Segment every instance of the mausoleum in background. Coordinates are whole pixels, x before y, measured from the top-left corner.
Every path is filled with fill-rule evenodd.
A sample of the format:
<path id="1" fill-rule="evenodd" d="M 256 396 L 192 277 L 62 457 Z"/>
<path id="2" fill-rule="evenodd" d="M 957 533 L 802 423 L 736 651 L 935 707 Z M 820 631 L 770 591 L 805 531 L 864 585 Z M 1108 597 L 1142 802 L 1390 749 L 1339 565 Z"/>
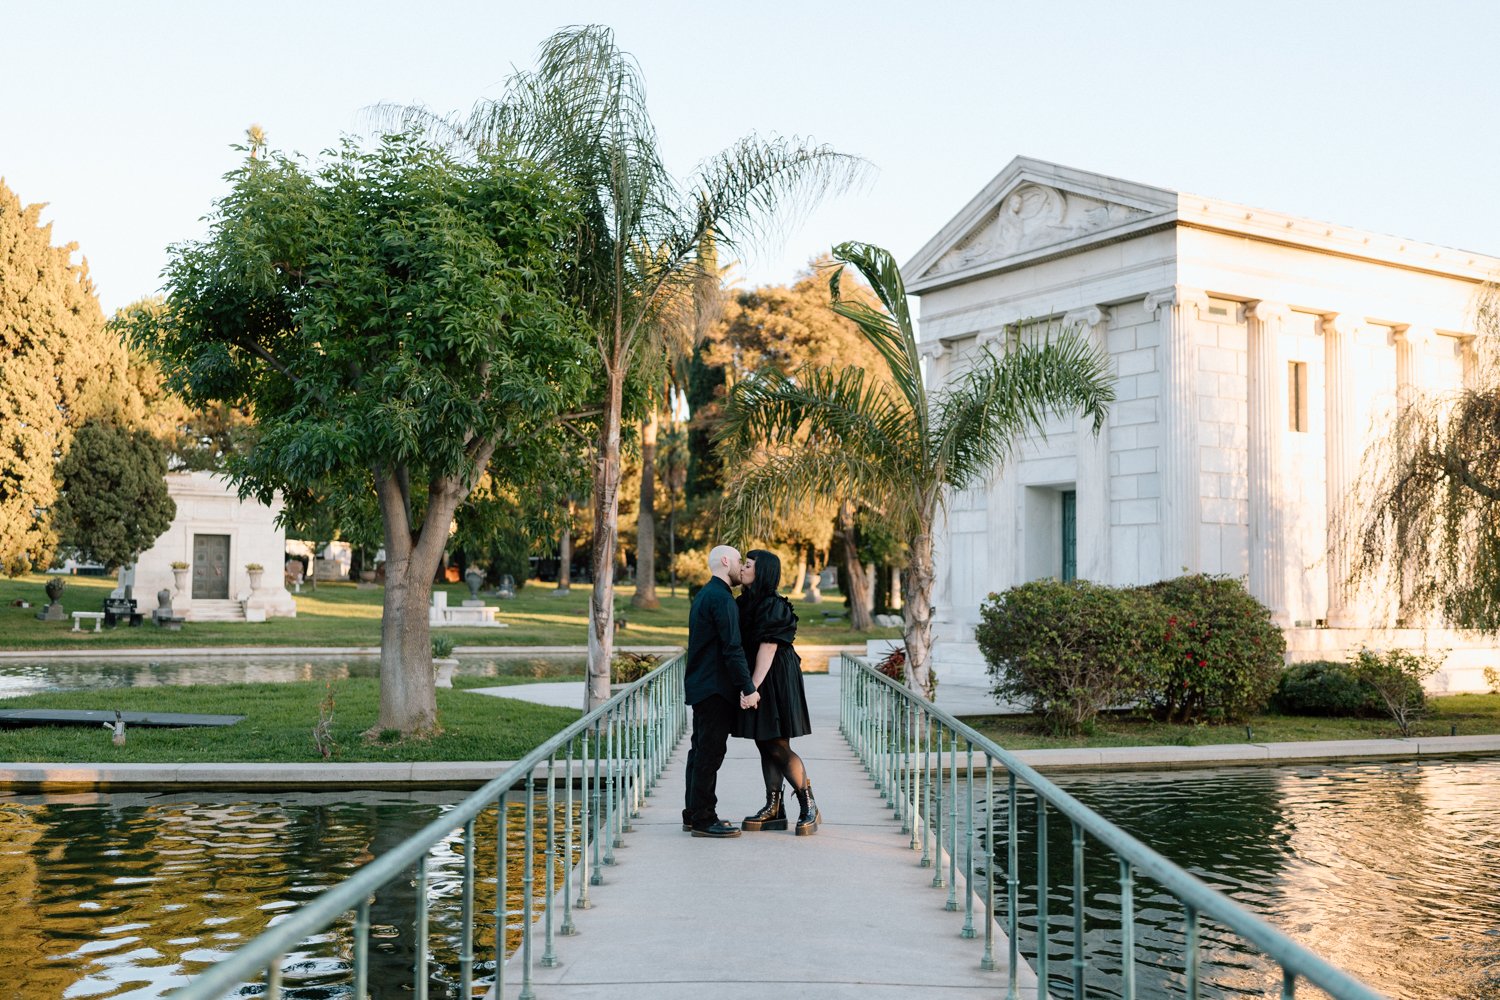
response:
<path id="1" fill-rule="evenodd" d="M 949 675 L 982 674 L 985 666 L 972 637 L 981 601 L 991 592 L 1045 576 L 1132 585 L 1196 571 L 1240 577 L 1286 629 L 1290 660 L 1339 658 L 1362 646 L 1453 650 L 1432 686 L 1449 690 L 1484 690 L 1481 667 L 1500 662 L 1490 640 L 1405 616 L 1391 584 L 1347 585 L 1347 537 L 1333 525 L 1356 512 L 1360 462 L 1404 397 L 1459 388 L 1471 368 L 1476 292 L 1500 271 L 1496 258 L 1294 217 L 1017 157 L 902 269 L 909 292 L 921 298 L 921 336 L 929 386 L 949 380 L 983 345 L 1014 334 L 1015 323 L 1029 319 L 1080 325 L 1109 354 L 1118 377 L 1118 399 L 1097 439 L 1073 419 L 1054 419 L 1045 438 L 1025 441 L 1004 472 L 984 485 L 950 497 L 938 551 L 937 662 Z"/>
<path id="2" fill-rule="evenodd" d="M 133 592 L 144 614 L 156 607 L 156 594 L 162 589 L 173 590 L 173 613 L 190 621 L 263 619 L 267 617 L 295 617 L 296 605 L 284 586 L 285 530 L 276 523 L 282 504 L 264 505 L 253 499 L 241 500 L 227 478 L 208 472 L 168 473 L 165 482 L 178 510 L 169 529 L 136 561 Z M 248 564 L 263 567 L 254 586 Z M 188 563 L 188 570 L 174 573 L 172 562 Z"/>

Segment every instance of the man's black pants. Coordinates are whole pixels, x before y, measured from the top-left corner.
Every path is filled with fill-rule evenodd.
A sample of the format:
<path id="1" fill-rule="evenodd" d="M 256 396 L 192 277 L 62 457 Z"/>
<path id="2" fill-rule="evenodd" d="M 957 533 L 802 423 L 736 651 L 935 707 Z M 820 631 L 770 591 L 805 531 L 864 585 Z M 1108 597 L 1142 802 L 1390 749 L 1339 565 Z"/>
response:
<path id="1" fill-rule="evenodd" d="M 694 825 L 712 824 L 717 818 L 716 809 L 717 802 L 716 791 L 717 775 L 726 754 L 728 739 L 738 711 L 737 706 L 721 696 L 713 695 L 693 706 L 693 729 L 688 757 L 686 800 L 686 818 Z"/>

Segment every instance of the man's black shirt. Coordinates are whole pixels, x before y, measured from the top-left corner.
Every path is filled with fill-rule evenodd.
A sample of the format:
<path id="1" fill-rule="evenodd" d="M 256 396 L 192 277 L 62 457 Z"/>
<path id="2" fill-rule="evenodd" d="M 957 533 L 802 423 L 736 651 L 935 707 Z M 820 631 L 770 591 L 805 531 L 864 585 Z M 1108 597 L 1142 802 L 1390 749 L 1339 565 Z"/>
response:
<path id="1" fill-rule="evenodd" d="M 753 693 L 755 689 L 742 645 L 739 624 L 739 613 L 729 586 L 717 577 L 712 577 L 695 598 L 690 611 L 688 648 L 685 675 L 685 695 L 687 704 L 694 705 L 717 693 L 737 706 L 737 695 Z"/>

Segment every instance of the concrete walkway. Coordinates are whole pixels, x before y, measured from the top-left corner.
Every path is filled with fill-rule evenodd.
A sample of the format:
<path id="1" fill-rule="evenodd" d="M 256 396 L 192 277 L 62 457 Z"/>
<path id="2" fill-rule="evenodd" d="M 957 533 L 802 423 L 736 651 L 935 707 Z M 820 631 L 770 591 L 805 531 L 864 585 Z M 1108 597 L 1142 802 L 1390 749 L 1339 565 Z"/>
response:
<path id="1" fill-rule="evenodd" d="M 825 821 L 816 836 L 798 838 L 792 832 L 748 833 L 730 841 L 694 838 L 680 829 L 686 739 L 673 759 L 598 888 L 591 891 L 594 908 L 574 913 L 579 936 L 556 939 L 557 968 L 533 968 L 533 984 L 539 1000 L 698 1000 L 763 1000 L 768 996 L 833 1000 L 926 997 L 955 998 L 1004 996 L 1007 946 L 999 927 L 995 929 L 997 972 L 982 972 L 983 907 L 976 901 L 977 940 L 962 939 L 963 912 L 945 912 L 946 890 L 931 887 L 933 869 L 925 869 L 837 729 L 837 679 L 813 675 L 806 679 L 815 732 L 794 744 L 804 759 Z M 751 742 L 734 739 L 719 779 L 719 814 L 735 820 L 756 809 L 764 798 L 758 758 Z M 506 998 L 519 996 L 521 972 L 519 955 L 508 964 Z M 1035 997 L 1035 975 L 1022 968 L 1023 997 Z"/>

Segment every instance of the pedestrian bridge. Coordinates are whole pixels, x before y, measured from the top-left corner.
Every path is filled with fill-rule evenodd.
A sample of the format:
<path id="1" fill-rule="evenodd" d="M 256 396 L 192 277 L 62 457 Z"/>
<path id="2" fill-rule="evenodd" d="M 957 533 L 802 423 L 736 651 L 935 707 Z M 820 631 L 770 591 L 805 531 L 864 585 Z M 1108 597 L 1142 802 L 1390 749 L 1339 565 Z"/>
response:
<path id="1" fill-rule="evenodd" d="M 976 997 L 1223 995 L 1221 984 L 1238 994 L 1292 997 L 1309 984 L 1340 1000 L 1377 998 L 1368 989 L 1078 803 L 1044 777 L 933 705 L 847 656 L 830 675 L 805 678 L 815 733 L 797 741 L 824 816 L 816 836 L 760 832 L 729 840 L 694 839 L 680 828 L 686 728 L 679 657 L 621 691 L 404 843 L 276 925 L 175 994 L 184 998 L 218 998 L 246 983 L 263 983 L 263 996 L 280 997 L 296 985 L 298 943 L 343 923 L 352 937 L 348 976 L 355 997 L 389 995 L 397 984 L 369 982 L 370 898 L 415 884 L 413 995 L 591 1000 L 718 998 Z M 463 851 L 465 871 L 458 982 L 446 986 L 431 973 L 427 860 L 434 850 Z M 764 796 L 754 745 L 734 739 L 719 782 L 720 814 L 733 819 L 757 809 Z M 1155 926 L 1164 897 L 1176 904 L 1180 947 L 1137 946 L 1137 885 L 1149 882 Z M 1232 985 L 1201 982 L 1204 930 L 1220 941 L 1229 933 L 1244 944 Z M 1084 866 L 1119 873 L 1113 914 L 1084 903 Z M 1102 927 L 1117 933 L 1113 961 L 1090 955 L 1091 932 Z M 476 886 L 495 902 L 493 914 L 476 909 Z"/>

